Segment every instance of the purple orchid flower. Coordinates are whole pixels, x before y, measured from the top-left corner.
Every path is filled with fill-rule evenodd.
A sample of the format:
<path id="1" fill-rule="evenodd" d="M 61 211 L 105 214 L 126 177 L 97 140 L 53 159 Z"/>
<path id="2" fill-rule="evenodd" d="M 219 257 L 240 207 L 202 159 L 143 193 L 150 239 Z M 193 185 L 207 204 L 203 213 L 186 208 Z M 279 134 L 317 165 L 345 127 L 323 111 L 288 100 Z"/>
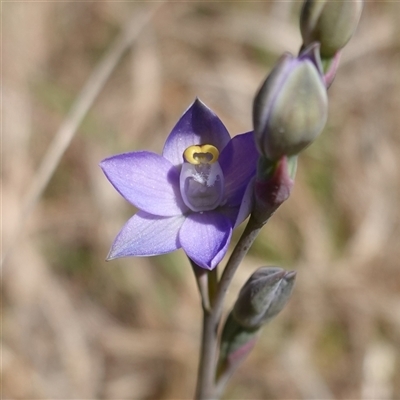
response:
<path id="1" fill-rule="evenodd" d="M 231 139 L 227 130 L 219 118 L 197 98 L 173 128 L 165 143 L 162 156 L 148 151 L 131 152 L 118 155 L 103 160 L 100 165 L 110 182 L 123 197 L 139 209 L 136 215 L 129 219 L 117 236 L 111 248 L 108 259 L 130 256 L 148 256 L 164 254 L 182 248 L 190 259 L 199 266 L 210 270 L 216 267 L 226 253 L 231 237 L 233 228 L 249 216 L 252 200 L 252 187 L 250 183 L 255 174 L 258 155 L 251 132 L 238 135 Z"/>

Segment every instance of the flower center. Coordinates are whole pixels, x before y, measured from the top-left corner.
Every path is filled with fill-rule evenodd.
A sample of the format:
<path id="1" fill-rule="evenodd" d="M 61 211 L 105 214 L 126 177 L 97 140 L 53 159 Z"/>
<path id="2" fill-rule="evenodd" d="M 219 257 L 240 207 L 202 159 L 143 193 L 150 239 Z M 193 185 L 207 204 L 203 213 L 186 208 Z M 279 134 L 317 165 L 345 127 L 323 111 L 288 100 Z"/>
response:
<path id="1" fill-rule="evenodd" d="M 214 209 L 220 205 L 223 198 L 224 180 L 223 173 L 218 161 L 219 155 L 218 149 L 212 145 L 206 144 L 204 145 L 196 145 L 188 147 L 183 154 L 185 161 L 182 165 L 180 176 L 180 188 L 183 200 L 188 207 L 193 211 L 200 212 Z"/>
<path id="2" fill-rule="evenodd" d="M 193 165 L 204 164 L 213 164 L 218 160 L 219 156 L 219 152 L 217 148 L 212 145 L 207 144 L 203 145 L 194 145 L 189 147 L 185 150 L 183 155 L 186 161 Z"/>

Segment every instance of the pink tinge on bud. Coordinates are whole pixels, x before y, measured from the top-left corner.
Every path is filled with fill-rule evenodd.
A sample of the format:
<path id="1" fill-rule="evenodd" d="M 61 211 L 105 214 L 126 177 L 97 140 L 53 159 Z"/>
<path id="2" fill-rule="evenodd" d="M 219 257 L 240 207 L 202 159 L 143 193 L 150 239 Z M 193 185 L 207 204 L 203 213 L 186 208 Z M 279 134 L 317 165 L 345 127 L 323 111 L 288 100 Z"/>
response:
<path id="1" fill-rule="evenodd" d="M 262 208 L 269 212 L 271 210 L 276 210 L 289 196 L 295 181 L 289 176 L 288 163 L 288 158 L 284 155 L 278 162 L 278 164 L 272 176 L 267 179 L 256 179 L 255 186 L 255 196 L 258 209 Z"/>
<path id="2" fill-rule="evenodd" d="M 254 338 L 245 343 L 245 344 L 233 352 L 228 355 L 227 360 L 228 364 L 233 367 L 236 367 L 241 364 L 241 363 L 247 356 L 251 351 L 255 345 L 257 341 L 257 335 L 255 335 Z"/>
<path id="3" fill-rule="evenodd" d="M 330 63 L 326 72 L 325 72 L 323 77 L 325 85 L 327 89 L 330 87 L 334 80 L 338 69 L 341 56 L 341 51 L 338 51 L 335 55 L 330 61 Z"/>

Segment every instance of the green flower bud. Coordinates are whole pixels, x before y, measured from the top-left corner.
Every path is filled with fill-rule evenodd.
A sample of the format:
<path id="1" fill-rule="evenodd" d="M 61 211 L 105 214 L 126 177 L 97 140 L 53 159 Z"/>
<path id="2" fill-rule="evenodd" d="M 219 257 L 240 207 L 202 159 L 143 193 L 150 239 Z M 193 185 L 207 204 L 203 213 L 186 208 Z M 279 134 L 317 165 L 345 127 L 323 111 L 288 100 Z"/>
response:
<path id="1" fill-rule="evenodd" d="M 254 136 L 257 147 L 260 153 L 271 160 L 276 160 L 285 155 L 295 155 L 312 143 L 321 132 L 327 120 L 327 113 L 328 101 L 317 44 L 313 44 L 296 58 L 289 54 L 285 54 L 274 68 L 261 87 L 254 100 L 253 109 Z"/>
<path id="2" fill-rule="evenodd" d="M 252 274 L 241 290 L 232 312 L 234 319 L 243 327 L 247 329 L 257 329 L 277 315 L 285 306 L 291 294 L 295 280 L 296 273 L 293 271 L 288 272 L 280 268 L 274 267 L 262 267 Z"/>
<path id="3" fill-rule="evenodd" d="M 336 52 L 345 46 L 353 34 L 358 24 L 363 6 L 363 0 L 345 0 L 341 1 L 321 0 L 306 0 L 303 5 L 300 18 L 300 29 L 305 47 L 314 42 L 319 42 L 321 45 L 320 49 L 321 57 L 326 58 L 330 58 L 334 56 Z"/>

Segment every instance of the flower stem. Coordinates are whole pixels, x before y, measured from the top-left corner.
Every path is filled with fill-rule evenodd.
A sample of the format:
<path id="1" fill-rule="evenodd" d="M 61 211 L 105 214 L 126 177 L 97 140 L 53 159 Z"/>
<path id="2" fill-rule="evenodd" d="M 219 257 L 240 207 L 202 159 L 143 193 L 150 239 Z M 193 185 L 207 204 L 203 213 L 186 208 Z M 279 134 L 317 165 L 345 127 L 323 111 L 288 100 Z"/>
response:
<path id="1" fill-rule="evenodd" d="M 215 400 L 219 398 L 222 392 L 221 386 L 217 390 L 215 381 L 216 377 L 218 330 L 220 323 L 224 299 L 235 272 L 252 244 L 263 225 L 259 223 L 252 216 L 250 219 L 229 260 L 217 286 L 217 274 L 216 270 L 210 271 L 208 275 L 208 285 L 211 308 L 208 309 L 203 306 L 203 327 L 197 385 L 195 399 L 198 400 Z"/>
<path id="2" fill-rule="evenodd" d="M 215 321 L 215 315 L 207 310 L 203 308 L 203 323 L 202 340 L 200 354 L 200 359 L 198 373 L 195 400 L 210 400 L 215 399 L 215 376 L 216 364 L 217 342 L 217 336 L 219 321 Z"/>
<path id="3" fill-rule="evenodd" d="M 210 303 L 210 307 L 212 307 L 213 303 L 214 303 L 217 292 L 218 286 L 218 266 L 216 266 L 213 270 L 209 271 L 208 276 L 208 290 Z"/>
<path id="4" fill-rule="evenodd" d="M 227 291 L 234 275 L 238 267 L 247 253 L 264 224 L 259 222 L 251 215 L 248 223 L 236 246 L 229 259 L 221 277 L 218 287 L 216 296 L 213 305 L 212 312 L 215 316 L 217 320 L 220 320 L 222 312 L 223 304 Z"/>
<path id="5" fill-rule="evenodd" d="M 195 275 L 196 281 L 198 287 L 202 302 L 202 306 L 203 310 L 210 311 L 210 307 L 211 307 L 210 303 L 209 274 L 206 270 L 198 266 L 193 260 L 189 259 Z"/>

